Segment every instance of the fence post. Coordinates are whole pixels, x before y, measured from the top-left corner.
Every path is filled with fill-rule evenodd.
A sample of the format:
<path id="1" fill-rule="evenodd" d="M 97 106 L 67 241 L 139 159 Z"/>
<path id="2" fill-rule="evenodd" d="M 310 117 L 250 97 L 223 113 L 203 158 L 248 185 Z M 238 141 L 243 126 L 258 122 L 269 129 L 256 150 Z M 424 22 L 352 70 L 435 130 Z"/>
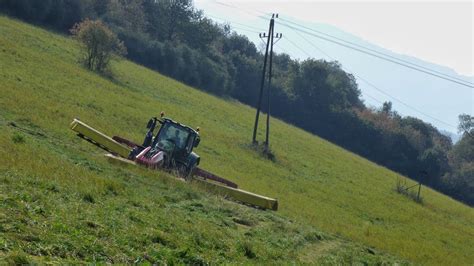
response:
<path id="1" fill-rule="evenodd" d="M 419 187 L 417 196 L 417 200 L 420 201 L 420 196 L 421 186 L 421 182 L 419 182 Z"/>

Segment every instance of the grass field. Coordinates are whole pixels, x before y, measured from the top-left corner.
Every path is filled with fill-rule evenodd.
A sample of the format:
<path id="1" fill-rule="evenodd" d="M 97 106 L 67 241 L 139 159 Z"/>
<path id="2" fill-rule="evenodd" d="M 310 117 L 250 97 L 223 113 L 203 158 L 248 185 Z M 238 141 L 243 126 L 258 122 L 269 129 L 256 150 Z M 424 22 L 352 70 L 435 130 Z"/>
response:
<path id="1" fill-rule="evenodd" d="M 0 18 L 0 256 L 9 261 L 104 261 L 113 262 L 170 261 L 189 263 L 210 262 L 291 262 L 350 263 L 413 262 L 418 264 L 472 265 L 474 261 L 474 209 L 427 188 L 422 189 L 423 205 L 395 192 L 396 182 L 401 176 L 308 133 L 277 120 L 272 120 L 271 146 L 277 161 L 266 160 L 249 147 L 254 116 L 254 110 L 240 103 L 211 96 L 125 60 L 112 63 L 113 79 L 104 78 L 81 67 L 77 60 L 79 52 L 78 45 L 72 40 L 5 17 Z M 201 143 L 196 152 L 200 154 L 202 167 L 236 182 L 244 189 L 279 199 L 280 209 L 277 213 L 257 210 L 233 203 L 157 172 L 131 167 L 124 168 L 111 164 L 102 156 L 103 151 L 76 137 L 68 126 L 74 116 L 109 135 L 119 135 L 140 142 L 143 137 L 147 120 L 163 111 L 176 120 L 201 129 Z"/>

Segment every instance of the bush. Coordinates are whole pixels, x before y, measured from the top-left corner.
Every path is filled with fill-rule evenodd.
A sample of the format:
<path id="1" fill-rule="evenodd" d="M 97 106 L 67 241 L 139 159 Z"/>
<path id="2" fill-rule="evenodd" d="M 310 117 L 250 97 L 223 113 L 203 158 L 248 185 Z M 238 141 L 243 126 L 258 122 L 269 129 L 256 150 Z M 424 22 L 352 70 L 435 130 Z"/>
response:
<path id="1" fill-rule="evenodd" d="M 76 23 L 70 31 L 76 39 L 80 41 L 83 45 L 83 61 L 87 68 L 91 70 L 104 73 L 107 68 L 113 54 L 120 55 L 126 55 L 126 49 L 122 42 L 118 38 L 118 37 L 99 20 L 91 21 L 93 20 L 86 19 L 80 23 Z"/>
<path id="2" fill-rule="evenodd" d="M 24 136 L 18 133 L 15 133 L 12 137 L 12 141 L 15 143 L 24 143 L 25 141 L 25 140 Z"/>

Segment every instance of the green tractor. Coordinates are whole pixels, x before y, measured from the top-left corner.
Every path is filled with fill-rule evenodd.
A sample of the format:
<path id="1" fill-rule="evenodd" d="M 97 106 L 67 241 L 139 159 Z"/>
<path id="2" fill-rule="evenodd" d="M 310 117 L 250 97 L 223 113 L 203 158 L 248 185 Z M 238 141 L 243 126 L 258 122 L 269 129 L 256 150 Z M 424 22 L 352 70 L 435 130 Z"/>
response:
<path id="1" fill-rule="evenodd" d="M 159 119 L 155 117 L 150 119 L 147 125 L 148 131 L 142 145 L 137 145 L 119 137 L 113 137 L 117 141 L 128 145 L 133 148 L 127 159 L 133 160 L 139 164 L 152 168 L 162 168 L 170 170 L 176 170 L 179 176 L 187 179 L 200 163 L 200 156 L 192 150 L 200 144 L 199 128 L 195 130 L 188 126 L 179 123 L 168 118 L 163 118 Z M 158 122 L 162 125 L 155 136 L 153 135 Z"/>

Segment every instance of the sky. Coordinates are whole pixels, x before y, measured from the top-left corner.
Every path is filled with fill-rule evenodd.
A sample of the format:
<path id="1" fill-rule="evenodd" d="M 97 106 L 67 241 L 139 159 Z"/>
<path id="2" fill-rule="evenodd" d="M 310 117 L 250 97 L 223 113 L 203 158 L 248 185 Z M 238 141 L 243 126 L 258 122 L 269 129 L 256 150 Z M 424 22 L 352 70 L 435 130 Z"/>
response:
<path id="1" fill-rule="evenodd" d="M 218 0 L 195 0 L 195 7 L 211 14 L 216 14 L 224 18 L 234 18 L 243 23 L 253 20 L 259 12 L 278 13 L 282 16 L 294 18 L 305 21 L 330 24 L 360 37 L 368 41 L 398 53 L 414 56 L 426 61 L 450 67 L 460 74 L 474 76 L 473 44 L 474 46 L 473 19 L 474 5 L 472 1 L 447 1 L 443 2 L 437 1 L 353 1 L 262 1 L 238 0 L 234 1 Z M 241 9 L 230 8 L 232 5 Z"/>
<path id="2" fill-rule="evenodd" d="M 219 22 L 228 22 L 235 31 L 245 35 L 259 47 L 263 43 L 258 37 L 257 31 L 267 31 L 269 19 L 263 20 L 259 16 L 269 17 L 270 13 L 278 13 L 281 20 L 285 19 L 347 39 L 366 45 L 373 45 L 384 48 L 401 56 L 410 56 L 437 65 L 435 69 L 455 75 L 464 75 L 470 82 L 474 82 L 474 70 L 473 47 L 474 43 L 473 24 L 474 5 L 472 1 L 457 2 L 449 1 L 373 1 L 278 1 L 260 0 L 256 1 L 242 0 L 194 0 L 195 7 L 204 11 L 205 15 Z M 391 100 L 395 109 L 403 115 L 415 116 L 433 124 L 437 127 L 452 132 L 456 132 L 457 116 L 461 113 L 474 114 L 474 89 L 460 86 L 405 69 L 397 69 L 389 63 L 379 62 L 370 57 L 323 41 L 312 40 L 317 46 L 330 53 L 331 58 L 320 52 L 290 31 L 276 24 L 284 35 L 282 40 L 275 48 L 276 52 L 285 52 L 298 59 L 304 59 L 309 56 L 329 60 L 336 59 L 341 62 L 346 71 L 361 75 L 404 102 L 397 102 L 357 79 L 362 92 L 362 97 L 369 106 L 380 106 L 380 101 Z M 410 78 L 414 81 L 401 80 Z M 426 100 L 426 95 L 432 97 Z"/>

